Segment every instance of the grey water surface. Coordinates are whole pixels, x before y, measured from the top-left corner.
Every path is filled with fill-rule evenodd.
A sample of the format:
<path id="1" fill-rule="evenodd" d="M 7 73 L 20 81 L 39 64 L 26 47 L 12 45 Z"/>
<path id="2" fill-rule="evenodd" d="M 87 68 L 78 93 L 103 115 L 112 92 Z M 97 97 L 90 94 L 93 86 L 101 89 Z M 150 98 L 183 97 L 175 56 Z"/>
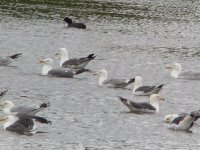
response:
<path id="1" fill-rule="evenodd" d="M 200 146 L 200 131 L 198 126 L 194 126 L 191 133 L 172 131 L 166 128 L 162 118 L 167 114 L 172 113 L 189 112 L 200 108 L 200 81 L 190 80 L 177 80 L 170 78 L 169 72 L 165 70 L 165 65 L 174 62 L 182 63 L 183 70 L 200 70 L 200 2 L 192 0 L 124 0 L 85 0 L 49 0 L 45 1 L 35 0 L 0 0 L 0 55 L 9 55 L 15 53 L 24 53 L 22 57 L 8 67 L 0 67 L 0 89 L 9 89 L 8 93 L 3 100 L 12 100 L 18 105 L 38 105 L 43 102 L 51 102 L 51 107 L 39 114 L 52 120 L 53 125 L 38 125 L 38 130 L 49 132 L 44 134 L 39 134 L 29 137 L 8 132 L 0 129 L 0 150 L 48 150 L 52 149 L 61 150 L 154 150 L 160 149 L 165 150 L 177 149 L 184 150 L 197 150 Z M 133 96 L 131 90 L 114 89 L 98 86 L 98 77 L 87 73 L 79 75 L 74 79 L 49 78 L 40 75 L 41 67 L 38 61 L 43 58 L 54 58 L 55 67 L 60 66 L 54 55 L 60 47 L 66 47 L 71 58 L 86 56 L 92 52 L 98 57 L 87 66 L 93 70 L 106 69 L 110 77 L 121 78 L 132 78 L 138 75 L 143 76 L 144 85 L 167 84 L 160 93 L 165 97 L 166 101 L 161 103 L 160 114 L 140 115 L 129 113 L 127 108 L 118 100 L 117 96 L 122 96 L 139 102 L 149 101 L 148 97 L 141 97 Z M 64 27 L 62 20 L 64 16 L 69 16 L 75 20 L 83 22 L 87 25 L 87 30 L 81 30 Z M 133 85 L 127 87 L 132 89 Z"/>

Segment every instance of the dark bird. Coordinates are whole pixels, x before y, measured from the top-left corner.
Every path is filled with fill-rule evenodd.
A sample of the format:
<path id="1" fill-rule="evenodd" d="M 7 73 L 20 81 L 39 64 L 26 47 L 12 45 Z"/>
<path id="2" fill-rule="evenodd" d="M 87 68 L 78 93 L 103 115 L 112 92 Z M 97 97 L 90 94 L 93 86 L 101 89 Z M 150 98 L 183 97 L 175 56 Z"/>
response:
<path id="1" fill-rule="evenodd" d="M 69 17 L 65 17 L 64 19 L 64 23 L 65 21 L 68 25 L 68 27 L 70 27 L 82 29 L 86 29 L 86 25 L 82 23 L 77 23 L 72 21 Z"/>

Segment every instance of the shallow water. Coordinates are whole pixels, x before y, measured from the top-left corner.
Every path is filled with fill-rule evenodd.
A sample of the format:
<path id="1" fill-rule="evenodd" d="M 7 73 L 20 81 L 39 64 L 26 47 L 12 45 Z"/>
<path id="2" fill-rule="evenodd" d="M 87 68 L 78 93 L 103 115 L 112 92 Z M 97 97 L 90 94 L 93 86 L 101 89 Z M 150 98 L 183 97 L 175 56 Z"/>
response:
<path id="1" fill-rule="evenodd" d="M 167 129 L 163 122 L 163 116 L 170 113 L 177 113 L 185 111 L 189 112 L 193 110 L 199 109 L 200 85 L 200 81 L 176 80 L 170 78 L 169 73 L 164 68 L 165 64 L 177 61 L 183 65 L 183 70 L 199 70 L 200 48 L 199 40 L 200 38 L 199 6 L 197 1 L 149 1 L 136 1 L 132 0 L 126 1 L 77 1 L 76 3 L 72 1 L 50 1 L 40 4 L 36 1 L 19 0 L 17 4 L 10 0 L 8 1 L 4 0 L 0 2 L 0 14 L 1 18 L 0 23 L 0 49 L 1 55 L 7 55 L 22 52 L 23 56 L 16 62 L 11 65 L 15 67 L 0 67 L 0 73 L 1 82 L 0 89 L 10 89 L 4 99 L 8 99 L 13 101 L 18 104 L 33 105 L 37 105 L 43 101 L 50 102 L 52 106 L 47 110 L 39 115 L 47 117 L 54 123 L 50 126 L 38 125 L 38 129 L 49 133 L 44 134 L 38 134 L 31 137 L 21 136 L 1 130 L 0 139 L 0 150 L 17 150 L 36 149 L 40 150 L 53 149 L 82 149 L 87 148 L 91 150 L 97 149 L 104 150 L 155 149 L 198 149 L 200 145 L 199 141 L 200 135 L 199 127 L 194 126 L 192 129 L 193 133 L 175 132 Z M 161 93 L 167 100 L 161 104 L 160 114 L 150 115 L 140 115 L 129 113 L 127 108 L 117 99 L 118 95 L 138 101 L 148 101 L 148 97 L 133 97 L 131 90 L 126 90 L 98 87 L 97 77 L 87 74 L 78 75 L 76 79 L 64 79 L 44 77 L 40 75 L 41 67 L 38 63 L 40 59 L 48 57 L 54 58 L 56 67 L 58 66 L 58 61 L 54 57 L 54 55 L 60 47 L 66 47 L 69 51 L 70 57 L 86 56 L 90 53 L 95 53 L 100 60 L 95 60 L 87 66 L 94 70 L 103 69 L 107 69 L 110 76 L 118 78 L 131 78 L 137 75 L 141 75 L 144 79 L 144 84 L 150 85 L 164 83 L 168 84 L 163 89 Z M 83 22 L 87 24 L 87 30 L 68 29 L 64 28 L 62 21 L 62 17 L 68 14 L 75 19 Z"/>

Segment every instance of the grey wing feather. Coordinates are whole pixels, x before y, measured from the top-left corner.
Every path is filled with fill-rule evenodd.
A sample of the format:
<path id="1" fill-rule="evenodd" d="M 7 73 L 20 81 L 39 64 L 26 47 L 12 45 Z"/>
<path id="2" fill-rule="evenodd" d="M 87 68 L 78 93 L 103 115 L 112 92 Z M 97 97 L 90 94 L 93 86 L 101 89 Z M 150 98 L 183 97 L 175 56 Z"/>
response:
<path id="1" fill-rule="evenodd" d="M 186 72 L 181 72 L 179 76 L 181 77 L 179 78 L 182 78 L 194 80 L 200 80 L 200 72 L 190 71 L 184 71 Z"/>
<path id="2" fill-rule="evenodd" d="M 130 100 L 130 104 L 134 107 L 138 109 L 143 109 L 156 110 L 156 108 L 149 103 L 144 102 L 138 103 L 131 101 Z"/>
<path id="3" fill-rule="evenodd" d="M 142 87 L 138 87 L 135 91 L 135 92 L 140 91 L 144 91 L 142 92 L 146 93 L 150 92 L 156 88 L 156 86 L 140 86 Z"/>
<path id="4" fill-rule="evenodd" d="M 173 121 L 169 124 L 174 124 L 178 125 L 180 122 L 181 121 L 186 117 L 180 116 L 175 118 L 173 119 L 175 120 L 171 120 Z"/>
<path id="5" fill-rule="evenodd" d="M 55 77 L 60 77 L 69 78 L 73 78 L 74 74 L 73 72 L 60 69 L 53 69 L 49 71 L 48 74 L 49 75 Z"/>
<path id="6" fill-rule="evenodd" d="M 78 58 L 80 59 L 75 58 L 74 59 L 70 59 L 66 61 L 62 64 L 62 67 L 78 66 L 82 64 L 83 66 L 81 67 L 84 67 L 88 64 L 89 60 L 88 58 Z"/>
<path id="7" fill-rule="evenodd" d="M 11 112 L 24 113 L 24 114 L 32 112 L 38 108 L 33 107 L 19 106 L 15 106 L 17 107 L 13 107 L 11 110 Z"/>
<path id="8" fill-rule="evenodd" d="M 20 120 L 18 121 L 17 121 L 8 127 L 7 126 L 6 130 L 18 133 L 19 134 L 32 135 L 31 130 L 32 132 L 32 126 L 31 128 L 32 124 L 31 126 L 27 124 L 22 124 L 21 120 Z"/>
<path id="9" fill-rule="evenodd" d="M 110 84 L 116 86 L 125 86 L 127 84 L 125 79 L 107 79 L 109 80 L 106 80 L 102 83 L 106 85 L 106 84 Z"/>

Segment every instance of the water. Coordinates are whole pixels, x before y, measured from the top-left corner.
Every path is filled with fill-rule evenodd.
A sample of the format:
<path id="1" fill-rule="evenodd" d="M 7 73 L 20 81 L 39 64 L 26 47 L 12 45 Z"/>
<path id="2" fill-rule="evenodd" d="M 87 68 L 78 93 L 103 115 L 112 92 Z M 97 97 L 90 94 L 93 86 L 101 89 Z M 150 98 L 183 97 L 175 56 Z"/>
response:
<path id="1" fill-rule="evenodd" d="M 16 67 L 1 67 L 1 82 L 0 89 L 10 89 L 5 98 L 13 101 L 18 104 L 33 105 L 37 105 L 43 102 L 51 102 L 51 108 L 39 114 L 50 119 L 54 123 L 50 126 L 46 125 L 38 125 L 38 129 L 49 133 L 44 134 L 38 134 L 31 137 L 15 135 L 15 134 L 1 130 L 0 139 L 0 150 L 18 150 L 35 149 L 42 150 L 57 149 L 61 150 L 68 149 L 75 149 L 80 150 L 85 148 L 103 150 L 156 149 L 198 149 L 200 145 L 199 142 L 200 135 L 199 127 L 192 127 L 193 133 L 177 132 L 172 131 L 166 128 L 163 122 L 163 116 L 170 113 L 189 112 L 193 110 L 199 109 L 199 89 L 200 81 L 175 80 L 170 78 L 169 73 L 164 68 L 165 64 L 177 61 L 183 65 L 183 70 L 199 70 L 200 44 L 199 2 L 193 1 L 172 1 L 174 0 L 166 1 L 162 0 L 156 1 L 105 1 L 53 1 L 51 0 L 43 2 L 20 0 L 17 3 L 10 0 L 2 0 L 0 3 L 0 14 L 1 18 L 0 23 L 0 49 L 1 55 L 7 55 L 22 52 L 24 56 L 11 65 Z M 128 109 L 117 99 L 118 95 L 138 101 L 148 101 L 148 97 L 133 97 L 131 90 L 124 90 L 98 87 L 97 77 L 87 74 L 78 75 L 76 79 L 64 79 L 44 77 L 40 75 L 41 67 L 38 63 L 39 60 L 46 57 L 54 58 L 56 67 L 58 66 L 58 61 L 54 57 L 54 55 L 60 47 L 66 47 L 69 51 L 70 57 L 86 56 L 90 53 L 95 53 L 100 60 L 94 60 L 87 66 L 93 70 L 104 69 L 108 70 L 109 75 L 118 78 L 131 78 L 137 75 L 141 75 L 144 79 L 144 84 L 149 85 L 167 83 L 161 93 L 167 100 L 161 104 L 161 110 L 160 114 L 150 115 L 139 115 L 128 113 Z M 83 22 L 87 24 L 87 30 L 65 29 L 62 20 L 65 15 L 71 16 L 75 19 Z"/>

